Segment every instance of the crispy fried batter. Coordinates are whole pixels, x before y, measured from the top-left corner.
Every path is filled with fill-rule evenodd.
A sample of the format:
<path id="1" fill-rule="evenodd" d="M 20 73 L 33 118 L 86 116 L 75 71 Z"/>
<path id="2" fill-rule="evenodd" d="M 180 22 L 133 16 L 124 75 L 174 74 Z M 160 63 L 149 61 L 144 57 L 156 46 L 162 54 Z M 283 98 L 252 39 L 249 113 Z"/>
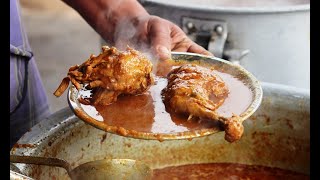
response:
<path id="1" fill-rule="evenodd" d="M 230 142 L 237 140 L 242 136 L 243 130 L 243 126 L 238 120 L 239 117 L 235 115 L 231 118 L 227 118 L 223 117 L 216 113 L 216 109 L 221 105 L 222 105 L 229 92 L 228 88 L 221 78 L 211 70 L 207 68 L 195 65 L 190 64 L 186 64 L 172 70 L 168 75 L 168 85 L 162 92 L 164 102 L 168 107 L 172 108 L 175 112 L 187 114 L 191 117 L 199 117 L 206 118 L 223 122 L 225 131 L 226 132 L 225 139 Z"/>
<path id="2" fill-rule="evenodd" d="M 96 104 L 106 105 L 116 101 L 118 96 L 122 94 L 133 95 L 139 94 L 145 92 L 154 82 L 152 71 L 152 63 L 147 58 L 137 51 L 129 47 L 128 47 L 126 51 L 119 51 L 114 47 L 102 46 L 102 52 L 96 57 L 92 54 L 89 59 L 79 66 L 77 65 L 70 68 L 67 76 L 63 80 L 60 85 L 54 93 L 54 95 L 58 97 L 62 95 L 69 85 L 69 80 L 79 90 L 83 84 L 88 84 L 87 89 L 92 89 L 93 94 L 91 99 L 89 99 L 90 103 L 95 105 Z M 85 103 L 89 101 L 81 101 Z"/>
<path id="3" fill-rule="evenodd" d="M 70 79 L 69 77 L 65 77 L 62 81 L 58 88 L 57 89 L 54 93 L 54 95 L 58 97 L 62 95 L 65 90 L 66 90 L 69 85 Z"/>

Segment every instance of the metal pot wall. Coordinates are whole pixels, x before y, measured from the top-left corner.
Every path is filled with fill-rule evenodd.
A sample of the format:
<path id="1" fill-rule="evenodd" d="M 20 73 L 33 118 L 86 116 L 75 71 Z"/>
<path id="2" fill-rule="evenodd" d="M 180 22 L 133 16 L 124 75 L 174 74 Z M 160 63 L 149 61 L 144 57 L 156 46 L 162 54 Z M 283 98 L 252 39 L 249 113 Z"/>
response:
<path id="1" fill-rule="evenodd" d="M 157 168 L 175 165 L 212 162 L 226 162 L 268 166 L 286 169 L 308 174 L 310 173 L 310 115 L 309 104 L 310 96 L 308 91 L 287 86 L 267 83 L 263 83 L 264 97 L 261 106 L 249 119 L 244 122 L 245 130 L 244 135 L 241 140 L 234 143 L 229 143 L 224 140 L 224 132 L 190 140 L 173 140 L 161 142 L 154 140 L 143 140 L 124 137 L 104 132 L 88 125 L 84 123 L 76 117 L 68 107 L 57 112 L 50 117 L 35 126 L 18 141 L 18 147 L 11 150 L 11 154 L 36 155 L 42 156 L 63 158 L 71 163 L 73 167 L 86 162 L 106 158 L 126 158 L 142 160 L 148 164 L 153 168 Z M 20 164 L 16 164 L 22 173 L 37 179 L 68 179 L 67 175 L 64 169 L 58 168 Z"/>
<path id="2" fill-rule="evenodd" d="M 140 0 L 141 4 L 147 9 L 150 14 L 156 15 L 170 20 L 180 26 L 188 35 L 192 39 L 215 54 L 218 57 L 239 63 L 249 71 L 252 72 L 260 81 L 289 85 L 301 88 L 310 89 L 310 0 L 298 0 L 294 1 L 282 0 L 273 1 L 265 0 L 261 1 L 243 0 L 178 0 L 174 1 L 164 0 Z"/>

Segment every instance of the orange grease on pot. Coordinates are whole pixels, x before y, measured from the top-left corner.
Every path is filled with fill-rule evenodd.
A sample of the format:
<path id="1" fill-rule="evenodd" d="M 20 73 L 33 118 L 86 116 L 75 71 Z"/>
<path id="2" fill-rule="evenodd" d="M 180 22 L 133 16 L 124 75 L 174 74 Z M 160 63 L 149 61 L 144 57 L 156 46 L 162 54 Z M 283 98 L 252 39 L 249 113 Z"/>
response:
<path id="1" fill-rule="evenodd" d="M 33 148 L 37 146 L 33 144 L 19 144 L 17 143 L 13 145 L 13 148 Z"/>

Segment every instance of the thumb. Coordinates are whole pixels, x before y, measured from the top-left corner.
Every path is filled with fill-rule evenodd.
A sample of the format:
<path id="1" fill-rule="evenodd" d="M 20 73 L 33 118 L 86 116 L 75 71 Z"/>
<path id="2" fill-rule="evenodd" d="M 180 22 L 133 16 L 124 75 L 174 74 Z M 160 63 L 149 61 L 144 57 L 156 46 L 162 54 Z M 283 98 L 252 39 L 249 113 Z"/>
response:
<path id="1" fill-rule="evenodd" d="M 161 20 L 157 20 L 152 24 L 151 25 L 149 31 L 149 35 L 152 48 L 155 54 L 162 60 L 171 58 L 171 42 L 170 29 L 169 27 L 164 25 L 166 23 L 161 22 Z"/>
<path id="2" fill-rule="evenodd" d="M 163 60 L 170 59 L 171 57 L 171 52 L 167 47 L 162 45 L 155 46 L 156 48 L 156 53 L 158 57 L 159 55 L 159 59 Z"/>

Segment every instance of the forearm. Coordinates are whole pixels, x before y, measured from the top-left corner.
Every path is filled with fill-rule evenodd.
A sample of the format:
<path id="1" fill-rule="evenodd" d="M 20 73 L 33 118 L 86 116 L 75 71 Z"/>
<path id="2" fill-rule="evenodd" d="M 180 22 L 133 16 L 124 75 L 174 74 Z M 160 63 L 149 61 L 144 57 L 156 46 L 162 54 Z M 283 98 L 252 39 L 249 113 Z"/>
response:
<path id="1" fill-rule="evenodd" d="M 147 12 L 140 4 L 137 0 L 62 0 L 67 4 L 76 10 L 88 23 L 91 26 L 106 40 L 110 42 L 114 42 L 114 35 L 117 24 L 125 19 L 134 21 L 138 17 L 148 16 L 149 14 Z"/>

